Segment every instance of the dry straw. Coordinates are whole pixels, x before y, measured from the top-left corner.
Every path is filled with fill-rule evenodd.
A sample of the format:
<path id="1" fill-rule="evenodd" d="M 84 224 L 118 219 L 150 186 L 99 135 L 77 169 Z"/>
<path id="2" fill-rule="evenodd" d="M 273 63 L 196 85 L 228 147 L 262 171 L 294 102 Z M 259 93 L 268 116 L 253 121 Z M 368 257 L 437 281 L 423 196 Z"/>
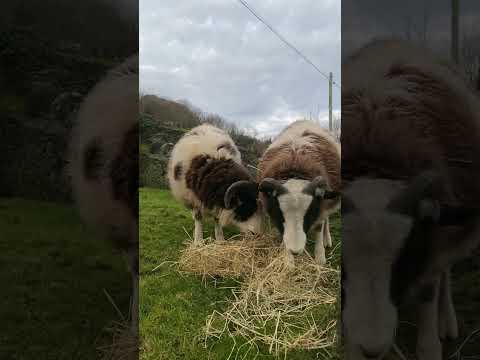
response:
<path id="1" fill-rule="evenodd" d="M 138 335 L 133 330 L 131 324 L 131 316 L 132 310 L 130 307 L 128 316 L 124 316 L 107 290 L 103 289 L 104 293 L 108 300 L 116 311 L 119 318 L 119 321 L 114 321 L 107 327 L 104 329 L 105 335 L 100 345 L 96 347 L 99 353 L 99 359 L 104 360 L 134 360 L 138 359 L 139 349 Z"/>
<path id="2" fill-rule="evenodd" d="M 129 321 L 118 321 L 120 322 L 115 322 L 109 327 L 105 331 L 109 333 L 109 337 L 108 344 L 102 345 L 97 347 L 100 354 L 100 360 L 134 360 L 138 359 L 139 350 L 138 343 L 138 337 L 133 333 Z"/>
<path id="3" fill-rule="evenodd" d="M 222 243 L 211 243 L 198 247 L 189 244 L 180 258 L 179 267 L 181 271 L 200 275 L 205 279 L 212 277 L 233 277 L 241 280 L 241 286 L 232 289 L 233 297 L 224 305 L 225 311 L 215 311 L 207 318 L 205 330 L 205 345 L 211 339 L 219 339 L 227 335 L 234 341 L 231 357 L 237 358 L 241 355 L 264 348 L 277 357 L 286 357 L 288 351 L 295 349 L 322 349 L 328 359 L 334 358 L 336 337 L 336 300 L 339 290 L 339 271 L 335 268 L 318 266 L 308 254 L 297 257 L 295 266 L 288 265 L 285 259 L 284 249 L 272 235 L 237 237 Z"/>

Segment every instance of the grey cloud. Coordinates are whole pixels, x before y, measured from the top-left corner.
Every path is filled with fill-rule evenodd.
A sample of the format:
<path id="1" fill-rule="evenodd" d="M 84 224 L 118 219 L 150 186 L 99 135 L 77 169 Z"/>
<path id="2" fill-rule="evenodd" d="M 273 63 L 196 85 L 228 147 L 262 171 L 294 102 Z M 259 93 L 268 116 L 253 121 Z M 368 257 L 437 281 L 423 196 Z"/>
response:
<path id="1" fill-rule="evenodd" d="M 140 39 L 141 91 L 175 99 L 185 99 L 205 111 L 217 113 L 245 128 L 252 128 L 263 134 L 274 134 L 291 121 L 302 116 L 326 112 L 328 105 L 328 82 L 274 36 L 271 32 L 236 1 L 208 0 L 202 2 L 165 0 L 141 0 L 140 5 Z M 324 72 L 332 71 L 340 84 L 340 4 L 338 0 L 324 1 L 303 0 L 295 1 L 278 0 L 274 1 L 249 2 L 263 17 L 310 58 Z M 334 109 L 340 109 L 340 91 L 334 87 Z"/>

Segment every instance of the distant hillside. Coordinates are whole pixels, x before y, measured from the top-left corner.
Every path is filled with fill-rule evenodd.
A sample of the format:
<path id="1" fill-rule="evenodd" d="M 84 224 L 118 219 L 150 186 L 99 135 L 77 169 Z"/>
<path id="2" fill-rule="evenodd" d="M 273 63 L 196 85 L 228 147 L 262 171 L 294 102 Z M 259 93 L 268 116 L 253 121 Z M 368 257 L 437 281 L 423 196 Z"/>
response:
<path id="1" fill-rule="evenodd" d="M 19 0 L 11 2 L 3 2 L 0 14 L 0 116 L 2 123 L 0 131 L 0 174 L 0 195 L 52 201 L 70 201 L 70 187 L 65 178 L 66 151 L 70 130 L 76 117 L 76 112 L 84 96 L 105 74 L 109 69 L 120 63 L 128 56 L 138 50 L 138 27 L 127 24 L 107 5 L 96 0 L 91 0 L 72 2 L 66 1 Z M 88 17 L 88 27 L 84 24 Z"/>
<path id="2" fill-rule="evenodd" d="M 148 115 L 164 126 L 187 129 L 195 127 L 201 123 L 198 113 L 195 113 L 185 105 L 180 103 L 160 98 L 154 95 L 146 95 L 141 97 L 140 102 L 140 112 L 143 114 Z"/>
<path id="3" fill-rule="evenodd" d="M 207 122 L 224 129 L 230 134 L 242 153 L 242 158 L 245 164 L 256 165 L 258 160 L 268 143 L 247 135 L 233 124 L 215 114 L 206 114 L 188 104 L 168 100 L 152 95 L 143 95 L 140 100 L 140 150 L 141 154 L 140 167 L 140 181 L 143 186 L 166 187 L 165 176 L 169 152 L 173 146 L 186 131 L 202 123 Z"/>

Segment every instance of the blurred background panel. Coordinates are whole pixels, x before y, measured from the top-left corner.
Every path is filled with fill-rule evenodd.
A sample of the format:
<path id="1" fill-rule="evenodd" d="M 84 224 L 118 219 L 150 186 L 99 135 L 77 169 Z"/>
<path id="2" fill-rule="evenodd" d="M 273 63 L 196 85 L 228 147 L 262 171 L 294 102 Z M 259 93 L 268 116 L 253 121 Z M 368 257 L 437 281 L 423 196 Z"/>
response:
<path id="1" fill-rule="evenodd" d="M 2 1 L 0 12 L 0 151 L 3 155 L 0 160 L 0 254 L 2 290 L 0 317 L 4 325 L 0 331 L 0 359 L 91 359 L 108 357 L 118 337 L 118 331 L 129 314 L 131 282 L 126 264 L 119 251 L 81 220 L 73 201 L 71 183 L 66 170 L 71 131 L 77 119 L 77 113 L 85 97 L 110 70 L 138 51 L 138 2 L 129 0 L 118 1 L 108 0 L 64 1 L 56 0 Z"/>
<path id="2" fill-rule="evenodd" d="M 367 93 L 375 93 L 372 86 L 377 83 L 380 70 L 369 78 L 369 72 L 375 72 L 383 63 L 383 58 L 394 59 L 393 54 L 372 51 L 362 74 L 353 75 L 351 70 L 370 50 L 362 51 L 374 41 L 385 39 L 397 39 L 417 49 L 426 50 L 424 70 L 429 62 L 446 68 L 445 78 L 437 77 L 439 83 L 452 84 L 456 81 L 459 87 L 449 87 L 450 94 L 462 95 L 458 98 L 433 96 L 430 103 L 438 109 L 444 104 L 451 104 L 453 111 L 456 104 L 468 113 L 474 129 L 478 129 L 480 118 L 477 105 L 480 101 L 480 2 L 473 0 L 407 1 L 342 0 L 342 168 L 344 184 L 369 172 L 378 174 L 382 167 L 390 169 L 390 174 L 385 170 L 385 178 L 394 173 L 400 173 L 400 167 L 405 166 L 404 179 L 410 179 L 418 169 L 414 165 L 422 159 L 413 157 L 408 165 L 398 162 L 382 163 L 377 159 L 387 158 L 400 148 L 407 153 L 410 139 L 414 137 L 415 126 L 411 127 L 411 137 L 407 133 L 390 136 L 399 130 L 393 124 L 384 128 L 386 141 L 376 143 L 377 149 L 384 148 L 384 153 L 358 155 L 349 144 L 360 135 L 359 128 L 366 129 L 370 126 L 372 137 L 364 143 L 371 145 L 372 139 L 382 139 L 382 133 L 373 131 L 384 113 L 376 118 L 375 111 L 381 108 L 383 100 L 398 90 L 397 95 L 402 91 L 402 82 L 398 82 L 382 92 L 380 87 L 376 88 L 377 103 L 372 101 L 370 110 L 363 114 L 363 125 L 351 119 L 357 116 L 347 112 L 345 107 L 356 95 L 360 98 Z M 467 257 L 452 267 L 452 288 L 453 300 L 457 313 L 459 335 L 457 339 L 444 341 L 444 358 L 450 357 L 458 359 L 477 358 L 480 353 L 480 292 L 479 288 L 480 270 L 480 252 L 479 248 L 466 252 Z M 397 349 L 390 354 L 392 359 L 402 358 L 402 354 L 409 359 L 414 357 L 417 331 L 415 312 L 413 306 L 406 305 L 400 311 L 400 325 L 396 338 Z M 470 141 L 477 136 L 474 130 L 451 146 L 476 159 L 479 147 Z M 475 179 L 478 174 L 478 162 L 468 160 L 462 165 L 458 162 L 455 166 L 464 166 L 460 172 L 451 171 L 452 178 L 461 177 Z M 420 56 L 408 58 L 408 52 L 399 52 L 397 65 L 392 59 L 392 67 L 406 65 L 414 67 L 424 60 Z M 459 114 L 450 118 L 451 129 L 468 127 Z M 345 244 L 358 241 L 359 235 L 346 231 L 342 239 Z M 411 95 L 428 89 L 428 82 L 416 88 L 410 88 Z M 391 79 L 402 74 L 389 73 L 386 69 L 384 76 Z M 370 191 L 368 196 L 380 198 L 384 194 Z M 411 268 L 415 267 L 419 257 L 411 257 Z M 472 185 L 472 200 L 478 194 L 477 187 Z M 413 114 L 404 114 L 405 123 L 411 119 Z M 350 226 L 348 218 L 343 218 L 343 226 Z M 455 157 L 447 150 L 441 156 Z M 349 298 L 347 293 L 345 306 L 348 306 Z M 399 108 L 403 105 L 392 100 Z M 362 77 L 366 80 L 358 87 Z M 450 240 L 461 242 L 459 237 Z M 391 114 L 396 114 L 393 104 Z M 425 136 L 431 136 L 426 129 Z M 419 155 L 424 149 L 417 149 Z M 438 68 L 430 74 L 438 73 Z M 388 94 L 384 98 L 379 94 Z M 348 271 L 345 275 L 348 280 Z"/>

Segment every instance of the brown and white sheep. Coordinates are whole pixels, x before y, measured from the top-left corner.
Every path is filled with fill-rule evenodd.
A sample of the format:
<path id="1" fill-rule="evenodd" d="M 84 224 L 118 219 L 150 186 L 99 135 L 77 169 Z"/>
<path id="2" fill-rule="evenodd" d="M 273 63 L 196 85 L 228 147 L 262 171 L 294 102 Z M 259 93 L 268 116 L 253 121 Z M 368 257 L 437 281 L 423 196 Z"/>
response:
<path id="1" fill-rule="evenodd" d="M 441 338 L 457 336 L 458 331 L 450 289 L 449 266 L 469 253 L 480 241 L 477 210 L 480 199 L 480 102 L 458 74 L 448 66 L 438 61 L 428 52 L 402 41 L 387 40 L 374 42 L 361 49 L 342 64 L 342 250 L 342 325 L 347 359 L 383 359 L 393 344 L 398 321 L 398 307 L 409 299 L 418 306 L 417 358 L 421 360 L 440 360 L 442 356 Z"/>
<path id="2" fill-rule="evenodd" d="M 139 134 L 138 119 L 138 56 L 133 56 L 114 69 L 101 81 L 91 91 L 80 106 L 70 145 L 69 174 L 71 178 L 74 199 L 83 219 L 98 230 L 107 238 L 111 240 L 127 255 L 132 278 L 132 305 L 131 312 L 133 333 L 138 331 L 138 138 Z"/>
<path id="3" fill-rule="evenodd" d="M 304 251 L 308 232 L 314 232 L 316 237 L 315 258 L 321 265 L 326 263 L 324 246 L 331 246 L 331 238 L 329 228 L 328 216 L 339 207 L 340 173 L 340 147 L 329 134 L 318 125 L 310 121 L 302 120 L 295 122 L 282 131 L 265 152 L 259 162 L 258 169 L 258 177 L 260 196 L 265 208 L 274 224 L 281 234 L 286 247 L 289 262 L 293 262 L 293 255 Z"/>
<path id="4" fill-rule="evenodd" d="M 220 241 L 224 240 L 222 227 L 231 224 L 236 226 L 243 232 L 259 233 L 262 228 L 262 212 L 258 202 L 258 186 L 241 161 L 241 154 L 231 138 L 225 131 L 208 124 L 203 124 L 192 129 L 183 136 L 176 144 L 173 149 L 169 160 L 167 177 L 173 196 L 191 210 L 195 223 L 194 244 L 200 245 L 203 241 L 202 217 L 206 215 L 213 215 L 215 222 L 215 240 Z"/>

